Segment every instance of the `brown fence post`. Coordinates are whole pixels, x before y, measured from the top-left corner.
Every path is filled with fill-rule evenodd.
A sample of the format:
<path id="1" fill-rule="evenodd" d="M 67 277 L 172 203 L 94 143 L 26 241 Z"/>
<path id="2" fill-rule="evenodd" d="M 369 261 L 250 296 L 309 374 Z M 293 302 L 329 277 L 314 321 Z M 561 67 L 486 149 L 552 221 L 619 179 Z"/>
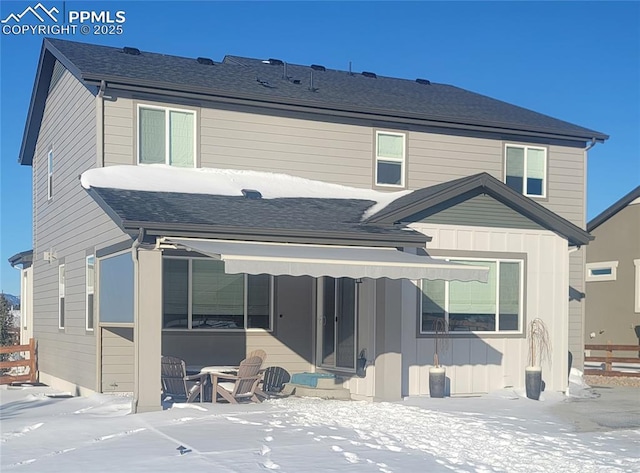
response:
<path id="1" fill-rule="evenodd" d="M 37 369 L 36 354 L 35 339 L 30 337 L 29 344 L 29 355 L 30 361 L 29 366 L 30 382 L 33 383 L 37 382 Z"/>
<path id="2" fill-rule="evenodd" d="M 611 358 L 613 357 L 613 350 L 611 346 L 611 341 L 608 341 L 607 344 L 606 356 L 605 367 L 605 371 L 612 371 L 612 362 Z"/>

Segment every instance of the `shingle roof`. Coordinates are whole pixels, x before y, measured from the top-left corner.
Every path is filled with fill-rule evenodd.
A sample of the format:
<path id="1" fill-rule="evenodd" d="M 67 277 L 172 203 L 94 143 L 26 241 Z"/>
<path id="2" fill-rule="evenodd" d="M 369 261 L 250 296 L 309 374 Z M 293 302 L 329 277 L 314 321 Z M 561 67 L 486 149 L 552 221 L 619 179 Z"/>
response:
<path id="1" fill-rule="evenodd" d="M 415 214 L 435 213 L 463 201 L 480 194 L 487 194 L 540 225 L 566 238 L 571 245 L 581 245 L 588 244 L 593 238 L 589 233 L 531 199 L 522 195 L 487 173 L 481 173 L 417 190 L 395 200 L 383 209 L 367 219 L 365 223 L 384 224 L 388 225 L 399 222 L 405 223 L 410 222 Z"/>
<path id="2" fill-rule="evenodd" d="M 310 239 L 341 238 L 347 240 L 362 240 L 415 243 L 425 243 L 429 238 L 412 230 L 392 225 L 366 225 L 361 222 L 363 213 L 375 202 L 365 200 L 347 199 L 299 198 L 249 199 L 243 197 L 169 192 L 155 192 L 91 187 L 90 193 L 125 231 L 132 231 L 142 227 L 177 235 L 197 232 L 201 234 L 236 234 L 245 239 L 248 233 L 258 236 L 301 237 L 306 235 Z"/>
<path id="3" fill-rule="evenodd" d="M 587 223 L 587 230 L 592 231 L 624 208 L 633 201 L 640 198 L 640 186 L 637 187 L 618 200 Z"/>
<path id="4" fill-rule="evenodd" d="M 44 53 L 49 52 L 81 80 L 88 84 L 98 85 L 103 79 L 113 88 L 132 86 L 164 91 L 169 94 L 188 93 L 223 99 L 240 99 L 259 102 L 265 106 L 288 106 L 339 115 L 354 114 L 399 122 L 408 122 L 434 126 L 472 129 L 529 136 L 540 136 L 582 141 L 594 139 L 601 142 L 609 137 L 604 134 L 450 85 L 434 83 L 421 83 L 411 80 L 379 76 L 375 78 L 339 70 L 314 70 L 310 67 L 290 64 L 265 64 L 262 60 L 230 56 L 212 65 L 198 63 L 195 57 L 187 58 L 142 51 L 140 55 L 125 54 L 124 49 L 56 39 L 45 39 L 38 75 L 46 78 L 46 71 L 42 71 L 43 63 L 52 68 L 52 60 L 47 61 Z M 30 163 L 29 155 L 30 145 L 21 151 L 21 162 Z M 313 73 L 313 88 L 310 82 Z"/>

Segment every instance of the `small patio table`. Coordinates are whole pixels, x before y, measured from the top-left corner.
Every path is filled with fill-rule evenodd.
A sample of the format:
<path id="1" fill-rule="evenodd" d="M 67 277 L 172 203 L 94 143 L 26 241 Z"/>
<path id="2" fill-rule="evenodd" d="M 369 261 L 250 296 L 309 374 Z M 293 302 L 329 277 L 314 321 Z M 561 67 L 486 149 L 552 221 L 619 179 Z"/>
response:
<path id="1" fill-rule="evenodd" d="M 237 376 L 239 367 L 237 366 L 220 365 L 216 366 L 206 366 L 201 369 L 201 373 L 209 374 L 211 383 L 211 403 L 217 403 L 216 386 L 219 378 L 223 378 L 227 375 Z M 265 398 L 269 397 L 260 388 L 256 388 L 255 393 L 259 396 Z M 259 373 L 263 373 L 265 369 L 261 369 Z"/>
<path id="2" fill-rule="evenodd" d="M 212 366 L 205 366 L 199 371 L 205 374 L 209 374 L 211 383 L 211 403 L 217 403 L 216 386 L 219 378 L 224 378 L 224 375 L 231 375 L 235 376 L 238 372 L 238 366 L 222 365 L 216 365 Z M 207 396 L 209 394 L 207 391 Z"/>

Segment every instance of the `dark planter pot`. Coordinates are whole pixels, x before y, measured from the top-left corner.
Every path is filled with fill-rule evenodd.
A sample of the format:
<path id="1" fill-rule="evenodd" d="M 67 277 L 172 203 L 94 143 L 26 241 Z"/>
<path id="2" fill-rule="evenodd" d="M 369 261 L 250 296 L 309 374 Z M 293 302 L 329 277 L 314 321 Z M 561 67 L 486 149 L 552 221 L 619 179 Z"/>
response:
<path id="1" fill-rule="evenodd" d="M 445 395 L 446 373 L 445 368 L 439 367 L 441 368 L 429 368 L 429 385 L 430 397 L 437 398 L 443 398 Z"/>
<path id="2" fill-rule="evenodd" d="M 542 389 L 542 373 L 541 369 L 537 368 L 526 368 L 525 373 L 525 378 L 526 396 L 530 399 L 539 400 Z"/>

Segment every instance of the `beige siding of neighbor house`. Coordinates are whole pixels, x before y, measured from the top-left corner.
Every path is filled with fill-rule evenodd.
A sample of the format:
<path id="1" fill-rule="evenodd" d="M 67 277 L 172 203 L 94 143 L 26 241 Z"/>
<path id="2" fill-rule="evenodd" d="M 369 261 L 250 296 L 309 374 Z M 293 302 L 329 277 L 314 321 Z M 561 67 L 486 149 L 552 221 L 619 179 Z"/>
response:
<path id="1" fill-rule="evenodd" d="M 440 354 L 441 363 L 446 367 L 452 394 L 484 393 L 510 386 L 521 389 L 524 385 L 524 370 L 527 365 L 527 342 L 524 328 L 527 322 L 537 317 L 546 322 L 551 335 L 553 349 L 551 363 L 543 365 L 543 375 L 548 391 L 563 391 L 567 384 L 567 358 L 568 304 L 566 294 L 568 279 L 568 255 L 566 247 L 566 240 L 549 231 L 528 229 L 508 229 L 415 223 L 411 227 L 434 238 L 426 248 L 438 251 L 441 256 L 448 250 L 460 250 L 464 252 L 515 253 L 526 254 L 525 275 L 523 332 L 519 335 L 483 335 L 479 333 L 467 336 L 451 335 L 447 351 Z M 428 371 L 433 362 L 434 338 L 417 337 L 418 296 L 412 310 L 403 310 L 402 322 L 403 340 L 403 372 L 408 373 L 407 391 L 402 394 L 423 395 L 428 393 Z"/>
<path id="2" fill-rule="evenodd" d="M 636 279 L 636 260 L 640 265 L 640 202 L 626 206 L 591 232 L 596 238 L 587 249 L 586 263 L 617 262 L 616 275 L 615 280 L 590 280 L 586 282 L 586 304 L 585 343 L 600 344 L 608 343 L 636 345 L 640 344 L 634 328 L 640 324 L 640 308 L 636 308 L 636 292 L 640 290 L 640 283 Z M 595 338 L 589 336 L 593 331 Z"/>
<path id="3" fill-rule="evenodd" d="M 48 96 L 33 161 L 33 231 L 34 251 L 33 308 L 34 318 L 33 335 L 38 343 L 40 370 L 44 379 L 63 379 L 79 387 L 97 391 L 96 344 L 96 332 L 85 330 L 85 285 L 86 279 L 85 258 L 88 251 L 126 238 L 116 225 L 98 206 L 80 185 L 79 175 L 96 165 L 96 97 L 65 69 Z M 65 315 L 65 329 L 58 329 L 58 265 L 65 263 L 66 276 Z M 47 156 L 50 149 L 54 151 L 53 199 L 47 200 Z M 52 251 L 56 258 L 49 262 L 43 259 L 44 251 Z"/>

